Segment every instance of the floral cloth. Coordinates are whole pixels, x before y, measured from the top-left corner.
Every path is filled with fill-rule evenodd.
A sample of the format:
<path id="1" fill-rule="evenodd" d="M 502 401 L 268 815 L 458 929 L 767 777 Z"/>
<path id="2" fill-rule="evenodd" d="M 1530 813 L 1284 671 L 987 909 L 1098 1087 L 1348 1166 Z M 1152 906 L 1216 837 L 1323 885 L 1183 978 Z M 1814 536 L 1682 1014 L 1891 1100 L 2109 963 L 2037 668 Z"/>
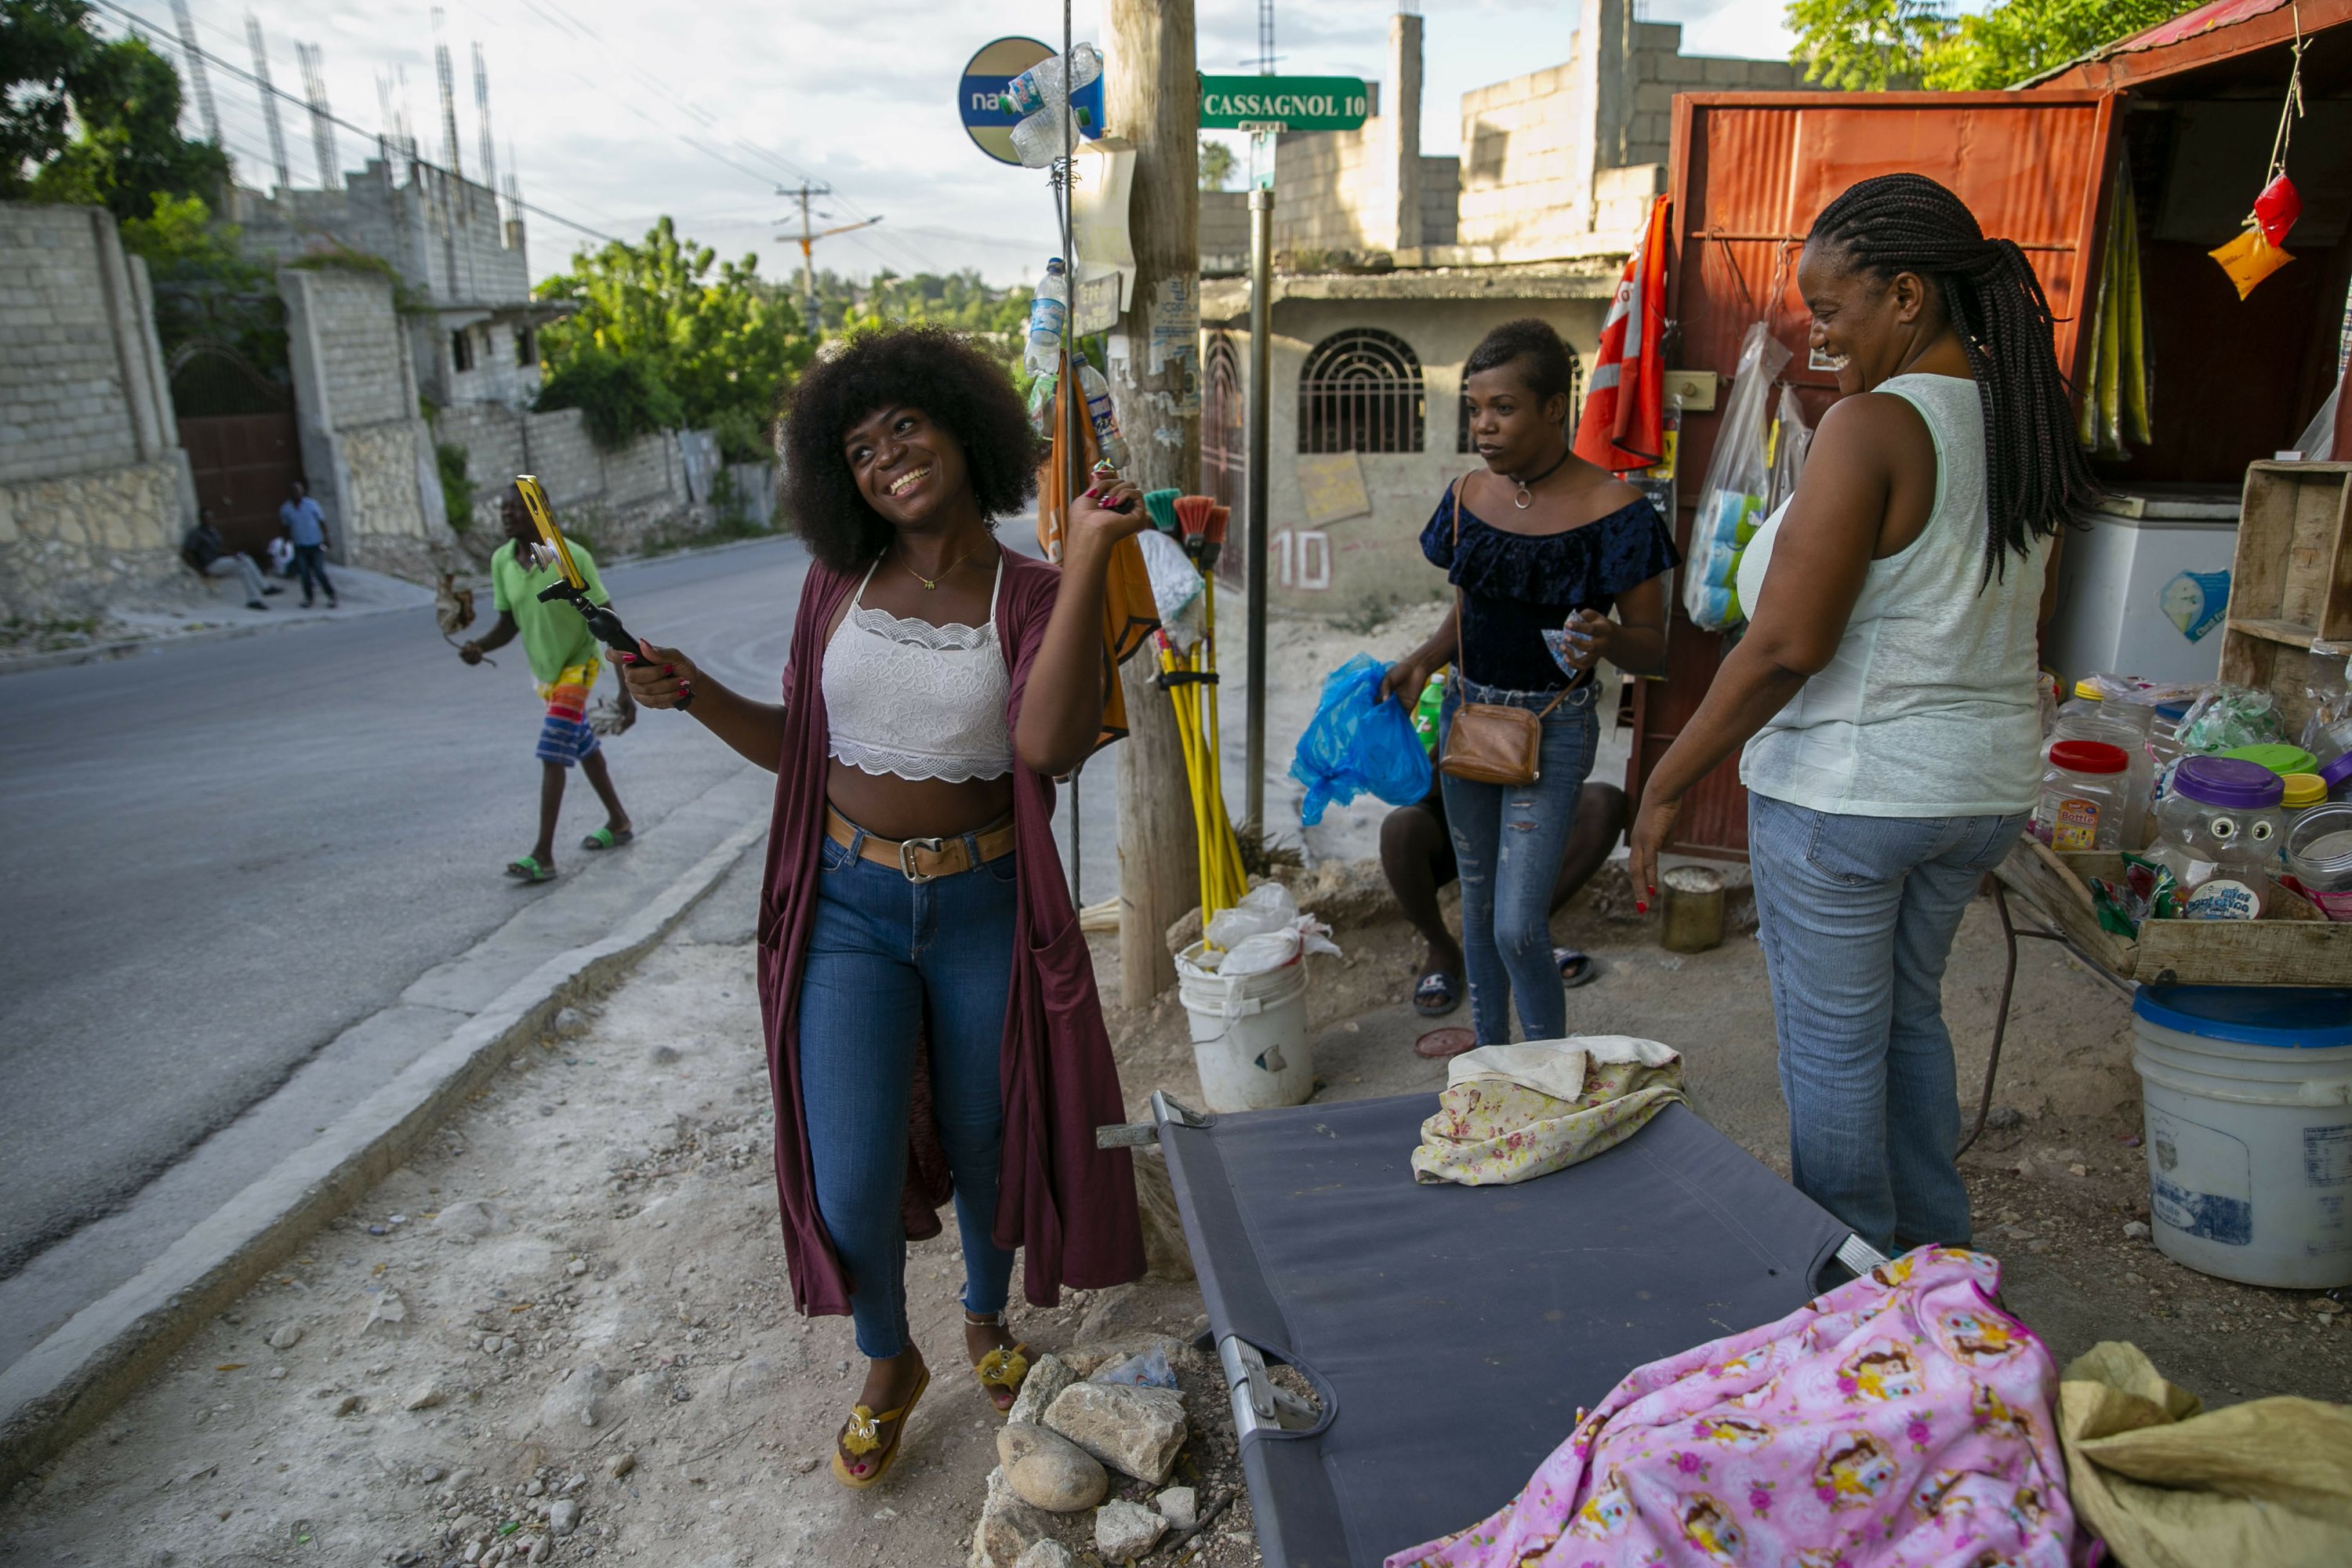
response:
<path id="1" fill-rule="evenodd" d="M 1679 1054 L 1656 1042 L 1612 1035 L 1482 1047 L 1452 1058 L 1439 1111 L 1423 1123 L 1423 1141 L 1411 1156 L 1416 1182 L 1506 1185 L 1546 1174 L 1598 1154 L 1628 1138 L 1667 1103 L 1683 1100 Z"/>
<path id="2" fill-rule="evenodd" d="M 1740 1563 L 1778 1568 L 2065 1568 L 2074 1527 L 2053 1415 L 2057 1368 L 2039 1339 L 1991 1304 L 2000 1273 L 1990 1257 L 1953 1248 L 1922 1248 L 1828 1293 L 1785 1319 L 1636 1369 L 1589 1414 L 1506 1508 L 1465 1532 L 1388 1557 L 1386 1568 L 1725 1568 Z"/>

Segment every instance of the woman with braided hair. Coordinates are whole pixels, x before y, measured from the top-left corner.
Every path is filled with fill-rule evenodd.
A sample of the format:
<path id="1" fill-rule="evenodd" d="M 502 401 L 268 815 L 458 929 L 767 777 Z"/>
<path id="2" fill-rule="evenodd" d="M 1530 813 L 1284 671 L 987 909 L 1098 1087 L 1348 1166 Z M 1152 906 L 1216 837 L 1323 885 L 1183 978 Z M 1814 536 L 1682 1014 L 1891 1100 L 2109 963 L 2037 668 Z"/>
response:
<path id="1" fill-rule="evenodd" d="M 1901 173 L 1857 183 L 1815 219 L 1797 268 L 1814 351 L 1834 363 L 1841 398 L 1822 419 L 1799 488 L 1746 548 L 1738 589 L 1752 618 L 1693 717 L 1647 781 L 1632 840 L 1635 887 L 1651 889 L 1684 794 L 1737 748 L 1750 796 L 1748 846 L 1773 1000 L 1796 1184 L 1878 1248 L 1969 1240 L 1969 1206 L 1954 1159 L 1959 1125 L 1951 1045 L 1939 1012 L 1942 973 L 1961 917 L 1979 880 L 2020 837 L 2039 787 L 2036 637 L 2056 533 L 2097 494 L 2080 452 L 2044 292 L 2015 243 L 1988 238 L 1958 196 L 1926 176 Z"/>

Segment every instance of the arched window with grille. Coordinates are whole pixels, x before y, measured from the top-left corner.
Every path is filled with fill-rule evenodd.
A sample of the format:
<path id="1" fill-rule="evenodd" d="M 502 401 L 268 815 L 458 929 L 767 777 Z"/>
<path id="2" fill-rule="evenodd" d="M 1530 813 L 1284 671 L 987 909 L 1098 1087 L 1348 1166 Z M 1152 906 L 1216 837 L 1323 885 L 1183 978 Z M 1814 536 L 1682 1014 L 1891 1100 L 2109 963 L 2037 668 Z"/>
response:
<path id="1" fill-rule="evenodd" d="M 1411 348 L 1399 336 L 1375 329 L 1360 328 L 1339 332 L 1319 342 L 1307 356 L 1300 385 L 1298 450 L 1303 453 L 1417 453 L 1423 450 L 1425 406 L 1421 363 Z"/>
<path id="2" fill-rule="evenodd" d="M 1566 430 L 1572 443 L 1581 411 L 1582 398 L 1581 362 L 1570 345 L 1568 349 L 1570 372 Z M 1457 400 L 1457 453 L 1467 454 L 1473 450 L 1470 423 L 1470 405 L 1466 395 L 1466 377 L 1464 395 Z"/>
<path id="3" fill-rule="evenodd" d="M 1222 504 L 1240 509 L 1245 486 L 1246 452 L 1242 379 L 1236 347 L 1231 335 L 1221 331 L 1211 336 L 1205 357 L 1203 381 L 1205 392 L 1202 429 L 1203 484 L 1207 492 Z"/>

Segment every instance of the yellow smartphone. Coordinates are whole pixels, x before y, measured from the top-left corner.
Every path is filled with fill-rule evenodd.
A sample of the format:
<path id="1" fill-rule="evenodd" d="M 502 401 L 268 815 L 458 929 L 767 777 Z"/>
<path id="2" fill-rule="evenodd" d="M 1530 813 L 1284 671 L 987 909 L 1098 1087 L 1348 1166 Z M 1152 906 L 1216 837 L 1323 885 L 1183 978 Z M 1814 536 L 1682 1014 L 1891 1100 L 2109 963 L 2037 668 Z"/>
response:
<path id="1" fill-rule="evenodd" d="M 543 489 L 535 476 L 525 474 L 517 476 L 516 486 L 534 525 L 543 541 L 554 552 L 557 564 L 572 589 L 585 591 L 585 581 L 570 554 L 567 544 L 554 520 Z"/>

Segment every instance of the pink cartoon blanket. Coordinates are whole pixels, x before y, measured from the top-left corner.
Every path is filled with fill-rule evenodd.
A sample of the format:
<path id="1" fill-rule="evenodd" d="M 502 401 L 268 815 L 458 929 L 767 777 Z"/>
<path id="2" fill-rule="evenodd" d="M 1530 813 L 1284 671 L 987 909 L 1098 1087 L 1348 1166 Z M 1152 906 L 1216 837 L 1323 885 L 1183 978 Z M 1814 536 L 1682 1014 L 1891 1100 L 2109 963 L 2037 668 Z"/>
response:
<path id="1" fill-rule="evenodd" d="M 1787 1318 L 1640 1368 L 1622 1381 L 1500 1512 L 1456 1535 L 1391 1556 L 1386 1568 L 1713 1568 L 1732 1563 L 1819 1568 L 2065 1568 L 2074 1529 L 2053 1416 L 2058 1373 L 2042 1342 L 1992 1304 L 2000 1272 L 1992 1258 L 1956 1248 L 1921 1248 L 1830 1292 Z"/>

